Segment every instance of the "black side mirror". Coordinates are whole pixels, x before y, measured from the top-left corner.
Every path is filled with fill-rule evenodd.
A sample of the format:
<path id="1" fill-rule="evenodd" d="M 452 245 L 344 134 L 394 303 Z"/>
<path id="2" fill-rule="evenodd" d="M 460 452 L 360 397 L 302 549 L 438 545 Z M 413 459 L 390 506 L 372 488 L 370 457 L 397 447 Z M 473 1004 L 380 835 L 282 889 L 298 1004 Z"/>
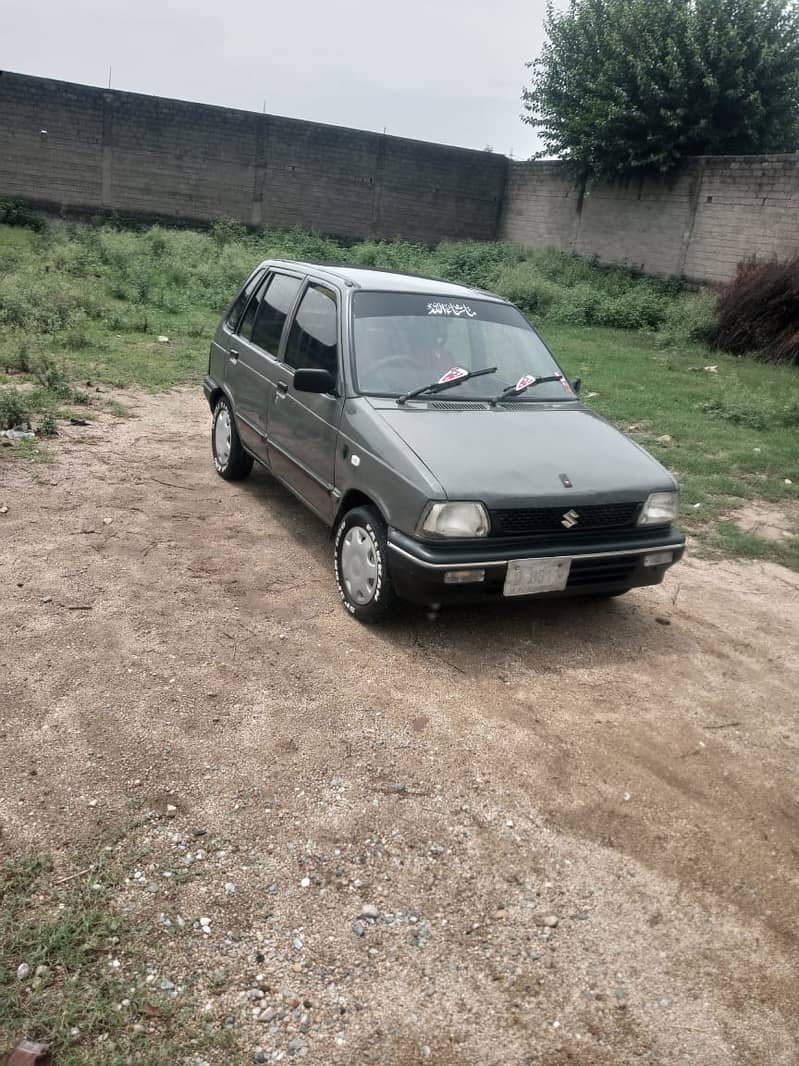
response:
<path id="1" fill-rule="evenodd" d="M 321 394 L 326 393 L 335 393 L 336 381 L 333 375 L 327 370 L 319 368 L 304 368 L 295 370 L 293 384 L 295 391 Z"/>
<path id="2" fill-rule="evenodd" d="M 577 378 L 572 379 L 570 383 L 575 394 L 579 394 L 581 390 L 582 386 L 582 382 L 581 378 L 577 377 Z"/>

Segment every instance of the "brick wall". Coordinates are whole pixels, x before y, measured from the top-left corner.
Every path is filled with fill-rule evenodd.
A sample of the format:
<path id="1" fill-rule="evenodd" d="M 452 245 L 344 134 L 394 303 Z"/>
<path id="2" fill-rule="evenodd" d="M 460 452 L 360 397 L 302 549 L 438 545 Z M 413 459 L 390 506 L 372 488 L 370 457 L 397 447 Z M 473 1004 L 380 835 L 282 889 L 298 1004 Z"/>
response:
<path id="1" fill-rule="evenodd" d="M 748 255 L 785 256 L 799 253 L 799 154 L 778 156 L 693 158 L 677 175 L 667 179 L 646 178 L 608 183 L 589 183 L 582 197 L 560 164 L 548 162 L 511 163 L 500 231 L 501 237 L 530 246 L 553 246 L 596 257 L 608 263 L 626 263 L 649 274 L 682 276 L 698 282 L 721 282 L 733 275 L 737 262 Z"/>
<path id="2" fill-rule="evenodd" d="M 16 197 L 59 210 L 107 210 L 129 215 L 199 221 L 228 217 L 254 224 L 298 225 L 348 237 L 395 237 L 430 242 L 445 238 L 493 239 L 496 235 L 509 161 L 498 155 L 272 116 L 0 72 L 0 196 Z"/>

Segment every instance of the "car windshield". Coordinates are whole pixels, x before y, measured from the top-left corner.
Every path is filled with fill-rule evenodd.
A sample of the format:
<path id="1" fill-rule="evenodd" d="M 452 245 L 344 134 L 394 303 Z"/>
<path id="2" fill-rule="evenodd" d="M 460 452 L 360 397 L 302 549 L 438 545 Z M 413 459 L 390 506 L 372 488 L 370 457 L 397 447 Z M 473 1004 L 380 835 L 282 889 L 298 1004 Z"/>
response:
<path id="1" fill-rule="evenodd" d="M 353 315 L 356 386 L 361 393 L 378 396 L 399 397 L 433 383 L 465 377 L 464 373 L 496 367 L 496 372 L 465 380 L 440 397 L 447 400 L 487 400 L 507 388 L 529 382 L 529 378 L 554 376 L 561 373 L 545 344 L 517 308 L 494 301 L 401 293 L 357 292 L 353 300 Z M 530 403 L 575 399 L 566 378 L 513 394 L 515 403 Z"/>

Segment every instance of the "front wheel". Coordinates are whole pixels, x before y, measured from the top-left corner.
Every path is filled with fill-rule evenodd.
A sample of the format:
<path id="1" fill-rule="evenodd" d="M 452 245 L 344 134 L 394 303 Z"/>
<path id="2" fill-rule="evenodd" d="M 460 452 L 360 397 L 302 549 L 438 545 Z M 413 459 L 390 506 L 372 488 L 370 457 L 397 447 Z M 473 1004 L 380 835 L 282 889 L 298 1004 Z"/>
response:
<path id="1" fill-rule="evenodd" d="M 215 467 L 220 476 L 227 480 L 240 480 L 246 478 L 252 470 L 253 458 L 243 449 L 236 428 L 232 411 L 228 400 L 223 396 L 218 401 L 214 409 L 212 421 L 212 451 Z"/>
<path id="2" fill-rule="evenodd" d="M 386 616 L 396 599 L 387 566 L 387 544 L 385 523 L 379 513 L 372 507 L 358 507 L 348 512 L 338 524 L 334 540 L 334 562 L 337 587 L 345 608 L 358 620 L 365 623 L 375 622 Z"/>

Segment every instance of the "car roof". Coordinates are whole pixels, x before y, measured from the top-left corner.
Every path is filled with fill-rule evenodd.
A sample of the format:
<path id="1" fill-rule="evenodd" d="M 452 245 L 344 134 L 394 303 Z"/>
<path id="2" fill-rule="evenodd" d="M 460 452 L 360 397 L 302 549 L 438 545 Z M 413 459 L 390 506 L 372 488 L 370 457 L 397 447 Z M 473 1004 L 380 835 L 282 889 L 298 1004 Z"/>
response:
<path id="1" fill-rule="evenodd" d="M 334 278 L 352 288 L 384 292 L 389 291 L 431 294 L 450 297 L 491 299 L 502 303 L 501 298 L 487 291 L 450 282 L 440 279 L 361 266 L 286 260 L 266 260 L 261 266 L 293 269 Z"/>

